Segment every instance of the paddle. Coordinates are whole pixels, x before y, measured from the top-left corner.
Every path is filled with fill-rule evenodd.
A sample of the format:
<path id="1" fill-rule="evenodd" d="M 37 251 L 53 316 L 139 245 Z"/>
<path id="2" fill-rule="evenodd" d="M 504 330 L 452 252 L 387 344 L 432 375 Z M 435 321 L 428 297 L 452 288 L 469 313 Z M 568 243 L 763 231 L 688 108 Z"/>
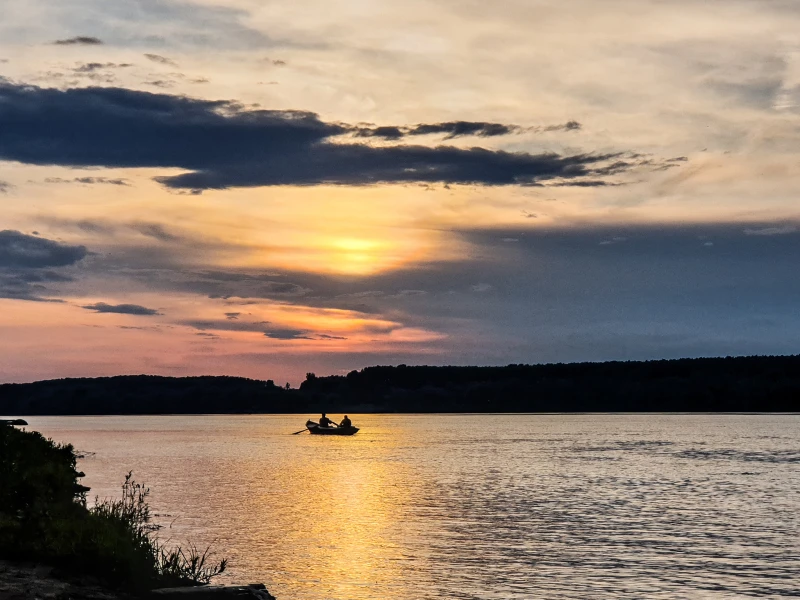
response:
<path id="1" fill-rule="evenodd" d="M 308 423 L 306 427 L 306 428 L 302 430 L 293 433 L 290 435 L 295 435 L 308 431 Z M 308 422 L 312 423 L 315 426 L 317 426 L 317 424 L 310 421 Z"/>

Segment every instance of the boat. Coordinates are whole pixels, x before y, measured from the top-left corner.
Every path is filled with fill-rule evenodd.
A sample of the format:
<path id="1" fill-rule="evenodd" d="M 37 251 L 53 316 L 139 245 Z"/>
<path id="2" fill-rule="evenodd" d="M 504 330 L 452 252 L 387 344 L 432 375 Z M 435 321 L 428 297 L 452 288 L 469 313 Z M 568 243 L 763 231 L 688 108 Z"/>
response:
<path id="1" fill-rule="evenodd" d="M 333 435 L 348 436 L 353 435 L 359 431 L 359 428 L 354 426 L 346 427 L 320 427 L 318 423 L 309 420 L 306 423 L 306 427 L 311 434 L 324 435 Z"/>

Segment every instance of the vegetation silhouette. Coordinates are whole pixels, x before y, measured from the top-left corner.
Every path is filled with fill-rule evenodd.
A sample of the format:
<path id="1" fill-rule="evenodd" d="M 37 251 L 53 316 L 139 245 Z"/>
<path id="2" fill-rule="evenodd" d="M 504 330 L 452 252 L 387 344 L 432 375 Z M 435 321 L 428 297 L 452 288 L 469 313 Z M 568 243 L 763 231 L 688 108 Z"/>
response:
<path id="1" fill-rule="evenodd" d="M 273 382 L 231 377 L 188 377 L 126 376 L 90 379 L 63 379 L 24 384 L 0 384 L 0 414 L 13 415 L 143 414 L 320 413 L 408 412 L 413 413 L 466 412 L 800 412 L 800 355 L 709 358 L 645 361 L 527 365 L 493 367 L 373 366 L 341 376 L 318 376 L 309 372 L 298 390 L 277 386 Z"/>
<path id="2" fill-rule="evenodd" d="M 76 470 L 77 456 L 72 446 L 57 444 L 36 432 L 22 431 L 0 423 L 0 558 L 38 562 L 57 567 L 72 576 L 91 576 L 111 585 L 135 591 L 164 587 L 206 584 L 226 569 L 227 561 L 211 562 L 209 550 L 200 551 L 194 546 L 172 548 L 157 538 L 157 528 L 152 523 L 148 503 L 149 489 L 134 481 L 130 472 L 124 479 L 121 499 L 97 500 L 94 506 L 87 508 L 86 495 L 90 489 L 77 483 L 82 474 Z"/>

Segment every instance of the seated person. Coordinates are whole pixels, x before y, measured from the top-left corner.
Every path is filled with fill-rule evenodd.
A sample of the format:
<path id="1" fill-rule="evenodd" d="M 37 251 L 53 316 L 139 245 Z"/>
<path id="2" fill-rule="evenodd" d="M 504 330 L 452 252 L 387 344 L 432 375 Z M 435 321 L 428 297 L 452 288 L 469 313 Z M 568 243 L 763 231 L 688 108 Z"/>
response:
<path id="1" fill-rule="evenodd" d="M 352 427 L 352 423 L 348 416 L 346 414 L 340 423 L 340 427 L 344 428 L 348 428 Z"/>
<path id="2" fill-rule="evenodd" d="M 319 421 L 319 426 L 322 427 L 330 427 L 333 422 L 328 418 L 327 419 L 326 413 L 322 413 L 322 415 Z"/>

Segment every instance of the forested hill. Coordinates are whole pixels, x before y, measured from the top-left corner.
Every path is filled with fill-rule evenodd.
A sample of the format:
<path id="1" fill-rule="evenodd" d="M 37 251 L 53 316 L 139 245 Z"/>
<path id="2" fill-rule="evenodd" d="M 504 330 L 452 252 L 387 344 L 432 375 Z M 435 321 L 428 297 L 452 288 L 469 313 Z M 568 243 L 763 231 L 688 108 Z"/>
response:
<path id="1" fill-rule="evenodd" d="M 372 404 L 375 408 L 401 412 L 488 412 L 677 411 L 766 411 L 789 412 L 800 411 L 800 356 L 762 356 L 648 361 L 533 365 L 511 365 L 504 367 L 371 367 L 342 376 L 320 377 L 309 376 L 301 386 L 302 393 L 326 399 L 332 407 L 343 401 L 353 405 Z"/>
<path id="2" fill-rule="evenodd" d="M 49 415 L 155 414 L 240 413 L 292 412 L 297 400 L 290 391 L 274 385 L 272 381 L 262 381 L 233 377 L 168 377 L 137 375 L 113 377 L 60 379 L 23 384 L 0 384 L 0 415 Z"/>
<path id="3" fill-rule="evenodd" d="M 0 384 L 0 415 L 91 414 L 289 413 L 346 412 L 476 412 L 689 411 L 757 411 L 800 412 L 800 356 L 685 359 L 656 361 L 525 365 L 498 367 L 447 367 L 375 366 L 341 376 L 318 377 L 310 373 L 298 390 L 288 390 L 267 381 L 230 377 L 189 377 L 125 376 L 89 379 L 63 379 L 24 384 Z"/>

